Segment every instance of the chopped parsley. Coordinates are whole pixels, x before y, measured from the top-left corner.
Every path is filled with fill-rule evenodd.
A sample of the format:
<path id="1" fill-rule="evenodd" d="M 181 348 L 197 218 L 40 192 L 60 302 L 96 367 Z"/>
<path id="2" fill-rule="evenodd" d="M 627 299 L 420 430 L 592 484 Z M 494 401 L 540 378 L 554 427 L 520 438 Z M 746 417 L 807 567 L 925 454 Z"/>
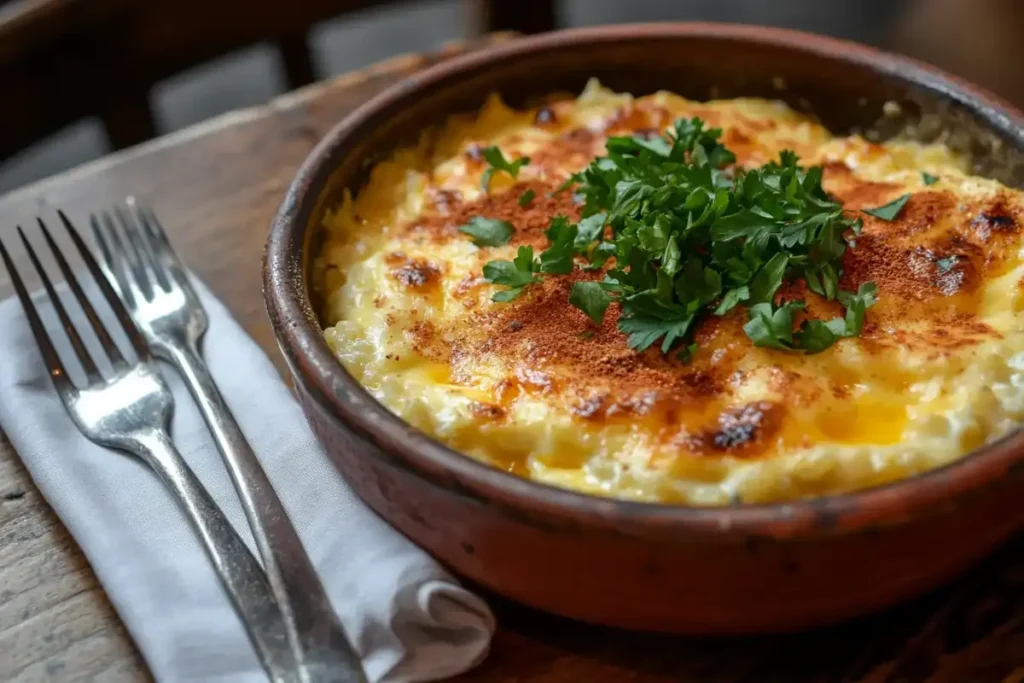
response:
<path id="1" fill-rule="evenodd" d="M 484 192 L 488 192 L 491 178 L 495 172 L 506 172 L 514 179 L 518 178 L 519 170 L 530 162 L 529 157 L 522 157 L 511 162 L 506 159 L 500 149 L 496 146 L 491 146 L 481 151 L 482 155 L 489 165 L 489 168 L 485 170 L 481 178 L 481 187 Z"/>
<path id="2" fill-rule="evenodd" d="M 605 154 L 571 177 L 558 191 L 572 189 L 582 204 L 581 221 L 574 223 L 564 215 L 552 218 L 546 233 L 550 244 L 536 259 L 531 248 L 521 247 L 515 261 L 490 261 L 484 268 L 485 279 L 510 288 L 494 294 L 495 301 L 511 300 L 539 279 L 538 273 L 567 274 L 577 266 L 594 271 L 615 259 L 602 281 L 574 283 L 569 301 L 598 325 L 611 305 L 619 305 L 618 329 L 627 335 L 628 346 L 641 351 L 657 343 L 664 354 L 681 345 L 680 358 L 693 354 L 692 334 L 701 317 L 723 315 L 742 304 L 748 307 L 749 322 L 743 328 L 756 345 L 786 351 L 821 352 L 840 338 L 860 335 L 866 311 L 878 298 L 874 283 L 864 283 L 856 293 L 839 289 L 843 254 L 861 230 L 861 221 L 849 214 L 823 190 L 821 167 L 802 168 L 795 153 L 783 151 L 779 160 L 748 171 L 734 167 L 735 156 L 719 142 L 720 129 L 705 129 L 703 121 L 697 118 L 676 120 L 670 132 L 655 138 L 625 136 L 608 138 Z M 806 319 L 795 329 L 796 314 L 806 307 L 802 300 L 774 303 L 782 285 L 803 278 L 812 292 L 843 304 L 846 316 L 828 321 Z M 873 211 L 890 221 L 908 200 L 904 198 Z"/>
<path id="3" fill-rule="evenodd" d="M 540 267 L 533 255 L 533 248 L 529 246 L 520 246 L 517 255 L 513 261 L 490 261 L 483 268 L 483 274 L 486 279 L 497 284 L 506 285 L 509 289 L 496 292 L 491 298 L 497 302 L 505 302 L 513 300 L 521 294 L 524 287 L 539 281 L 534 275 Z"/>
<path id="4" fill-rule="evenodd" d="M 531 189 L 526 189 L 519 197 L 517 201 L 518 205 L 523 208 L 529 205 L 536 196 L 535 191 Z"/>
<path id="5" fill-rule="evenodd" d="M 612 299 L 597 282 L 578 282 L 573 285 L 569 299 L 570 303 L 588 315 L 595 324 L 600 324 L 608 307 L 611 303 Z"/>
<path id="6" fill-rule="evenodd" d="M 939 181 L 939 177 L 926 172 L 922 171 L 921 176 L 923 183 L 927 186 L 932 185 Z"/>
<path id="7" fill-rule="evenodd" d="M 460 232 L 470 235 L 474 244 L 481 247 L 493 247 L 505 245 L 509 242 L 515 231 L 514 227 L 506 221 L 478 216 L 473 216 L 466 225 L 457 227 Z"/>
<path id="8" fill-rule="evenodd" d="M 886 205 L 870 209 L 863 209 L 864 212 L 868 214 L 889 222 L 893 221 L 903 208 L 911 196 L 909 193 L 901 196 Z"/>

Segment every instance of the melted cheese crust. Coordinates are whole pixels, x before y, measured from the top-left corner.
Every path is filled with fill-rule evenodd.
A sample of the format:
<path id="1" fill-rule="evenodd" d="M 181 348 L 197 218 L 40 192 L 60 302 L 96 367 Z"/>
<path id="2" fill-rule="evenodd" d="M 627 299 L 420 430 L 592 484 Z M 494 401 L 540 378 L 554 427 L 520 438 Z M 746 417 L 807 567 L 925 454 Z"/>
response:
<path id="1" fill-rule="evenodd" d="M 858 137 L 834 137 L 822 126 L 778 102 L 744 99 L 698 103 L 664 91 L 640 98 L 610 92 L 593 81 L 579 97 L 557 96 L 540 108 L 516 112 L 493 96 L 476 116 L 458 116 L 374 169 L 367 187 L 329 214 L 317 279 L 323 298 L 327 340 L 344 366 L 396 415 L 469 456 L 535 480 L 596 495 L 697 505 L 776 501 L 836 493 L 889 482 L 944 465 L 1016 428 L 1024 416 L 1024 261 L 1021 246 L 1024 194 L 969 174 L 945 146 L 893 141 L 879 146 Z M 490 301 L 496 287 L 481 278 L 484 262 L 512 258 L 519 245 L 547 246 L 543 231 L 557 212 L 579 217 L 570 193 L 547 194 L 602 151 L 606 136 L 661 130 L 681 116 L 698 116 L 724 131 L 724 142 L 747 168 L 775 159 L 783 148 L 796 151 L 804 165 L 824 164 L 824 186 L 851 210 L 880 206 L 908 192 L 913 196 L 893 223 L 864 214 L 864 233 L 844 260 L 844 289 L 874 279 L 880 292 L 860 338 L 843 339 L 822 354 L 806 355 L 756 348 L 741 330 L 747 313 L 739 308 L 723 318 L 709 316 L 695 334 L 699 348 L 688 364 L 663 355 L 655 348 L 633 353 L 617 329 L 614 305 L 599 328 L 567 302 L 572 282 L 601 274 L 552 275 L 510 304 Z M 508 246 L 480 249 L 456 229 L 475 214 L 511 221 L 518 230 Z M 503 172 L 494 175 L 489 196 L 481 193 L 482 148 L 495 143 L 509 159 L 531 157 L 516 181 Z M 832 317 L 842 309 L 792 284 L 780 294 L 807 298 L 809 316 Z M 525 209 L 516 200 L 528 188 L 537 196 Z M 926 186 L 922 170 L 940 179 Z"/>

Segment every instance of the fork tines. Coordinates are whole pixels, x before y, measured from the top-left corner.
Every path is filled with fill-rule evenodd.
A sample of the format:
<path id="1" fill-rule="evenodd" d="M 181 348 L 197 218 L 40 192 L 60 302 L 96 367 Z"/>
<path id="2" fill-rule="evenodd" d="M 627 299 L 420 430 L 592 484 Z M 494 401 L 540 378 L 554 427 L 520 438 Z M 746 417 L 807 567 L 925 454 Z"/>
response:
<path id="1" fill-rule="evenodd" d="M 75 389 L 63 363 L 7 249 L 0 240 L 0 254 L 11 279 L 41 353 L 55 384 L 62 395 Z M 87 319 L 115 371 L 121 371 L 127 367 L 127 362 L 85 292 L 43 220 L 38 218 L 39 227 L 63 277 Z M 62 211 L 57 212 L 87 269 L 119 322 L 139 359 L 144 361 L 149 355 L 147 347 L 130 316 L 72 223 Z M 71 319 L 47 272 L 22 228 L 18 226 L 18 233 L 71 346 L 90 384 L 102 381 L 98 367 Z"/>
<path id="2" fill-rule="evenodd" d="M 127 209 L 118 206 L 91 216 L 90 225 L 101 256 L 103 269 L 109 281 L 115 283 L 129 309 L 133 309 L 144 300 L 152 302 L 156 286 L 169 293 L 176 284 L 170 280 L 184 278 L 183 271 L 158 220 L 152 211 L 129 197 L 126 202 Z"/>

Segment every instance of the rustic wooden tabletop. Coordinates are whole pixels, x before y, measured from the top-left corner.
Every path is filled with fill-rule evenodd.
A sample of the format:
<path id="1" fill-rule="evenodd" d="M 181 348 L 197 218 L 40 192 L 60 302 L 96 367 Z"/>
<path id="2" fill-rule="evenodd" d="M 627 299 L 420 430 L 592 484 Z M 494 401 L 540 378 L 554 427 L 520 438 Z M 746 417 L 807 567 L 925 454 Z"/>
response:
<path id="1" fill-rule="evenodd" d="M 457 679 L 469 683 L 666 683 L 727 682 L 1024 683 L 1024 538 L 1019 538 L 966 576 L 935 593 L 871 618 L 805 634 L 737 639 L 689 638 L 633 634 L 580 625 L 537 613 L 488 595 L 501 623 L 491 655 L 481 667 Z M 0 238 L 10 238 L 17 224 L 27 224 L 62 207 L 75 221 L 83 221 L 89 212 L 134 194 L 153 204 L 185 260 L 212 289 L 283 370 L 264 310 L 258 266 L 269 223 L 299 162 L 333 123 L 377 92 L 427 64 L 470 46 L 455 46 L 439 55 L 403 57 L 284 96 L 265 106 L 228 115 L 88 165 L 0 198 Z M 0 432 L 0 681 L 148 681 L 147 670 L 78 548 L 33 485 L 9 443 Z M 11 292 L 6 273 L 0 273 L 0 300 Z"/>

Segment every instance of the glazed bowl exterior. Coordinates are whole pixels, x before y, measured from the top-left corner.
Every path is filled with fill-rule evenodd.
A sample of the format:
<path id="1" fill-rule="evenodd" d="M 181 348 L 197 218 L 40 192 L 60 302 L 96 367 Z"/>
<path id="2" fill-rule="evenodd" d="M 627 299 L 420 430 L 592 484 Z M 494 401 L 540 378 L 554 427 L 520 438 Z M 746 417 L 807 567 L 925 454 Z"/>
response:
<path id="1" fill-rule="evenodd" d="M 344 187 L 356 192 L 375 163 L 451 113 L 475 110 L 495 90 L 515 105 L 554 91 L 578 92 L 588 77 L 596 76 L 613 89 L 642 94 L 665 88 L 694 99 L 758 95 L 779 98 L 818 116 L 834 132 L 862 131 L 883 137 L 910 124 L 921 138 L 944 134 L 974 160 L 976 171 L 1017 187 L 1024 184 L 1024 136 L 1021 113 L 986 92 L 919 63 L 840 41 L 782 30 L 714 24 L 661 24 L 605 27 L 559 32 L 523 39 L 447 61 L 401 82 L 348 116 L 329 133 L 304 162 L 274 222 L 264 262 L 265 295 L 269 314 L 307 418 L 319 440 L 353 488 L 380 516 L 457 573 L 518 602 L 580 620 L 637 629 L 718 634 L 789 630 L 819 625 L 871 611 L 926 590 L 958 573 L 1009 537 L 1024 521 L 1024 434 L 1015 433 L 947 467 L 891 485 L 851 494 L 777 504 L 706 508 L 646 504 L 591 497 L 518 478 L 465 457 L 404 423 L 378 403 L 339 364 L 322 337 L 309 277 L 325 210 L 336 204 Z M 900 103 L 900 118 L 879 118 L 887 100 Z"/>

